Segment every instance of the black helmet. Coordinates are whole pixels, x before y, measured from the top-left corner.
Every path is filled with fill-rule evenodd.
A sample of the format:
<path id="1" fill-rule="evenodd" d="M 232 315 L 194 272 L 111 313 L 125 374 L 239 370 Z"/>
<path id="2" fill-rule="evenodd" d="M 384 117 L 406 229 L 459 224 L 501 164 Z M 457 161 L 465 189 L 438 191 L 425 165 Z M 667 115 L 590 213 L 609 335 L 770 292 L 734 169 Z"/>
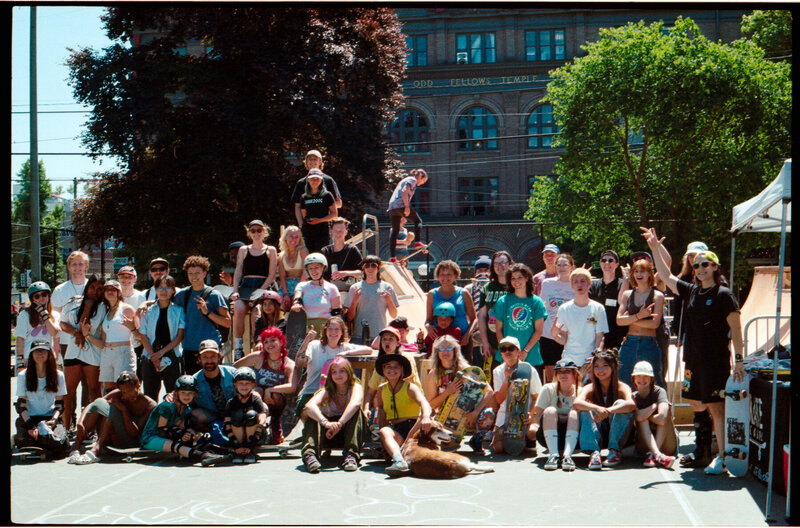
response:
<path id="1" fill-rule="evenodd" d="M 235 370 L 234 377 L 234 382 L 241 381 L 249 381 L 256 382 L 256 375 L 253 369 L 249 367 L 241 367 Z"/>
<path id="2" fill-rule="evenodd" d="M 193 376 L 187 375 L 181 375 L 176 381 L 175 386 L 175 390 L 179 390 L 188 391 L 198 392 L 198 387 L 197 382 Z"/>

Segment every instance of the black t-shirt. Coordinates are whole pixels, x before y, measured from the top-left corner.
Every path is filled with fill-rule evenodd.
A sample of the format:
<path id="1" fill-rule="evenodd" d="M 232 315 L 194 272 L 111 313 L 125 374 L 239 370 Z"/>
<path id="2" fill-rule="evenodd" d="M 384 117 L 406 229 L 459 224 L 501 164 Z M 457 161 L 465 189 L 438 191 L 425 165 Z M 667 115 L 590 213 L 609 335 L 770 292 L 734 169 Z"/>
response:
<path id="1" fill-rule="evenodd" d="M 334 204 L 334 196 L 329 192 L 323 195 L 303 195 L 300 200 L 301 209 L 306 211 L 305 219 L 316 218 L 323 218 L 328 216 L 330 206 Z M 311 232 L 328 232 L 328 222 L 312 225 L 304 223 L 303 228 Z"/>
<path id="2" fill-rule="evenodd" d="M 218 375 L 217 377 L 211 378 L 206 377 L 206 381 L 208 382 L 212 398 L 216 410 L 221 413 L 225 411 L 228 399 L 225 396 L 221 383 L 222 376 Z"/>
<path id="3" fill-rule="evenodd" d="M 606 313 L 609 331 L 605 336 L 604 341 L 605 348 L 615 348 L 620 346 L 624 337 L 626 336 L 628 328 L 624 326 L 619 326 L 616 322 L 616 318 L 619 308 L 617 300 L 620 288 L 620 277 L 615 277 L 610 283 L 606 284 L 602 278 L 596 279 L 592 279 L 589 294 L 590 299 L 600 303 L 604 306 Z"/>
<path id="4" fill-rule="evenodd" d="M 267 406 L 263 401 L 259 394 L 251 391 L 250 397 L 246 400 L 243 403 L 238 396 L 235 396 L 227 402 L 225 410 L 225 416 L 229 417 L 237 410 L 245 413 L 252 410 L 259 414 L 268 412 Z"/>
<path id="5" fill-rule="evenodd" d="M 156 327 L 154 347 L 158 349 L 162 348 L 171 342 L 168 321 L 168 311 L 169 307 L 165 307 L 163 308 L 159 308 L 159 316 Z"/>
<path id="6" fill-rule="evenodd" d="M 334 179 L 328 175 L 323 173 L 323 185 L 328 192 L 333 194 L 334 199 L 339 199 L 341 196 L 337 185 Z M 301 203 L 301 198 L 305 191 L 306 181 L 306 177 L 302 177 L 295 185 L 292 196 L 292 203 Z"/>
<path id="7" fill-rule="evenodd" d="M 702 361 L 718 366 L 726 365 L 730 368 L 729 328 L 726 319 L 729 314 L 740 310 L 738 303 L 730 289 L 720 286 L 714 286 L 706 291 L 697 285 L 683 281 L 677 280 L 677 287 L 679 294 L 688 299 L 685 310 L 683 323 L 685 327 L 684 360 L 688 363 Z"/>
<path id="8" fill-rule="evenodd" d="M 346 242 L 343 249 L 337 252 L 332 249 L 335 247 L 331 244 L 322 248 L 321 253 L 326 257 L 328 265 L 323 274 L 323 276 L 326 280 L 331 281 L 332 265 L 337 265 L 339 271 L 354 271 L 360 269 L 360 264 L 362 260 L 362 256 L 359 249 L 354 245 Z"/>

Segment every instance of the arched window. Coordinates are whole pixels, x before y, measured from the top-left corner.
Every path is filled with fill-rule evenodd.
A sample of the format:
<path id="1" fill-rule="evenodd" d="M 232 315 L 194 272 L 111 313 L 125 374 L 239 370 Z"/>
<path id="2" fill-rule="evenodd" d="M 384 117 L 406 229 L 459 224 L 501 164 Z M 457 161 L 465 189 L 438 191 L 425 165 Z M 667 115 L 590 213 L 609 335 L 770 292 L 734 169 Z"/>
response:
<path id="1" fill-rule="evenodd" d="M 529 136 L 527 144 L 528 148 L 550 148 L 552 144 L 552 137 L 558 130 L 553 117 L 552 105 L 540 105 L 534 109 L 529 118 L 527 127 Z"/>
<path id="2" fill-rule="evenodd" d="M 482 107 L 472 107 L 459 117 L 457 127 L 458 141 L 458 151 L 496 150 L 498 147 L 498 142 L 496 138 L 498 133 L 497 119 L 490 111 Z"/>
<path id="3" fill-rule="evenodd" d="M 395 145 L 395 149 L 400 153 L 426 152 L 430 150 L 428 144 L 418 144 L 429 141 L 429 128 L 427 120 L 424 115 L 414 110 L 408 109 L 398 112 L 397 117 L 391 126 L 391 142 Z"/>

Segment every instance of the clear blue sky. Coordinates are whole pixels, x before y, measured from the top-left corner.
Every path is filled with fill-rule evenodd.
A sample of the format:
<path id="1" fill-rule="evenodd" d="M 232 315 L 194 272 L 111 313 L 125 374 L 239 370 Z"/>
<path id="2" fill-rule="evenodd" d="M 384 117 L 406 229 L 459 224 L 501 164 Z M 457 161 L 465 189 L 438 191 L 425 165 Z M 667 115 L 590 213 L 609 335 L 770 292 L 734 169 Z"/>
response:
<path id="1" fill-rule="evenodd" d="M 87 109 L 77 103 L 67 82 L 68 70 L 65 64 L 69 48 L 89 47 L 98 50 L 111 44 L 103 29 L 100 17 L 104 10 L 100 7 L 68 6 L 37 6 L 37 34 L 38 126 L 38 149 L 48 178 L 52 183 L 54 189 L 60 185 L 64 187 L 66 197 L 72 197 L 73 178 L 90 178 L 94 172 L 109 170 L 116 166 L 111 158 L 103 158 L 103 163 L 93 162 L 88 156 L 52 156 L 44 153 L 77 153 L 86 151 L 78 139 L 89 115 L 85 113 L 43 113 L 48 112 L 73 112 Z M 30 6 L 19 6 L 12 9 L 12 93 L 11 104 L 12 120 L 11 153 L 25 153 L 25 155 L 12 155 L 11 162 L 12 186 L 30 151 L 30 126 L 29 117 L 30 87 Z M 84 185 L 79 185 L 78 197 L 82 195 Z"/>

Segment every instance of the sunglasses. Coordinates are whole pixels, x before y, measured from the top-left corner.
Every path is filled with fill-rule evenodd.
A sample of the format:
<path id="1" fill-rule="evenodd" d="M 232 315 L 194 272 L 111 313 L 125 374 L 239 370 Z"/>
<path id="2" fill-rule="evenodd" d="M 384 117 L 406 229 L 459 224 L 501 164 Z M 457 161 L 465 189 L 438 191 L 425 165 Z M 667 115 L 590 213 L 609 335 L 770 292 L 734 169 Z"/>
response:
<path id="1" fill-rule="evenodd" d="M 501 353 L 504 352 L 509 352 L 517 350 L 517 348 L 513 346 L 504 346 L 499 349 Z"/>
<path id="2" fill-rule="evenodd" d="M 248 231 L 251 233 L 261 233 L 265 230 L 258 228 L 253 228 Z"/>
<path id="3" fill-rule="evenodd" d="M 380 266 L 376 263 L 372 262 L 369 263 L 366 263 L 362 266 L 365 268 L 370 268 L 374 267 L 376 268 Z"/>
<path id="4" fill-rule="evenodd" d="M 605 263 L 613 263 L 617 261 L 614 259 L 601 259 L 600 262 Z"/>
<path id="5" fill-rule="evenodd" d="M 454 351 L 455 349 L 456 348 L 452 345 L 444 345 L 437 347 L 437 350 L 440 351 Z"/>
<path id="6" fill-rule="evenodd" d="M 695 269 L 701 268 L 699 267 L 705 268 L 713 264 L 709 261 L 704 261 L 702 262 L 696 262 L 692 264 L 692 268 Z"/>
<path id="7" fill-rule="evenodd" d="M 159 266 L 160 267 L 154 267 L 149 270 L 152 272 L 164 272 L 168 270 L 166 269 L 168 268 Z"/>

